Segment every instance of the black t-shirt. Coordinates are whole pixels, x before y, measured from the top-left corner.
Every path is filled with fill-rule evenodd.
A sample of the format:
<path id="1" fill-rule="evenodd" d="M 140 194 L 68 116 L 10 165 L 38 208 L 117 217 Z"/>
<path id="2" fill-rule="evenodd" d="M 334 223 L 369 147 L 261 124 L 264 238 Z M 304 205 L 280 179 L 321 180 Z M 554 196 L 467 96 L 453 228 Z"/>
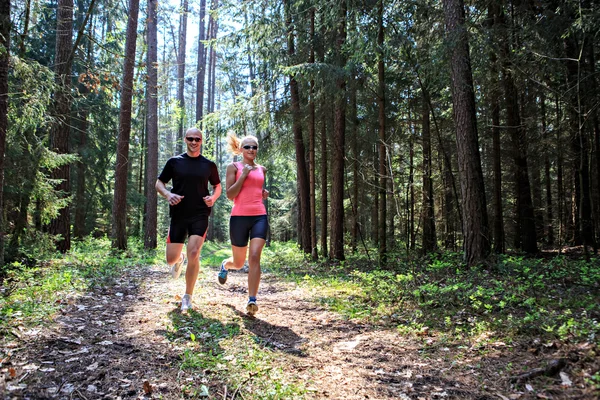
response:
<path id="1" fill-rule="evenodd" d="M 220 184 L 220 178 L 216 164 L 201 155 L 197 157 L 191 157 L 186 153 L 169 158 L 166 164 L 158 179 L 166 184 L 172 179 L 173 183 L 172 193 L 184 196 L 181 202 L 174 206 L 170 206 L 170 216 L 174 219 L 178 219 L 189 218 L 202 215 L 210 215 L 212 209 L 203 202 L 203 197 L 210 195 L 208 188 L 208 181 L 213 186 Z"/>

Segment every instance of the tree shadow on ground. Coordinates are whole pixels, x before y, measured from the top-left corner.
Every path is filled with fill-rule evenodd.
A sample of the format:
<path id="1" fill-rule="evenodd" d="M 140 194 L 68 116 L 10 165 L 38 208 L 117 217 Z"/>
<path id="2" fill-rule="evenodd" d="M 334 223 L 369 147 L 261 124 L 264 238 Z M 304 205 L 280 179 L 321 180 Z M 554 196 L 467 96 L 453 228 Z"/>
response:
<path id="1" fill-rule="evenodd" d="M 138 274 L 130 274 L 136 277 L 126 276 L 116 278 L 105 286 L 90 287 L 88 291 L 61 309 L 51 325 L 46 328 L 39 328 L 32 334 L 21 338 L 22 351 L 14 354 L 13 364 L 18 378 L 6 383 L 9 392 L 18 398 L 73 398 L 86 399 L 109 398 L 129 398 L 151 393 L 168 398 L 180 395 L 177 372 L 172 366 L 179 362 L 179 355 L 165 340 L 164 334 L 155 335 L 156 322 L 153 318 L 151 308 L 156 312 L 164 312 L 146 300 L 151 296 L 140 284 Z"/>

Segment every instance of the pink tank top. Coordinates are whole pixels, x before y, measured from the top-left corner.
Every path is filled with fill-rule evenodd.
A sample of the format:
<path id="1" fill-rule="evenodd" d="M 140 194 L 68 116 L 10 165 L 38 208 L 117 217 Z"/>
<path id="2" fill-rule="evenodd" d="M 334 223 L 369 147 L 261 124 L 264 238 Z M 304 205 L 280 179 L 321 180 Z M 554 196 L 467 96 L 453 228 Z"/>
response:
<path id="1" fill-rule="evenodd" d="M 250 172 L 246 178 L 239 193 L 234 199 L 234 203 L 232 209 L 231 216 L 249 216 L 266 215 L 266 209 L 263 202 L 262 195 L 262 191 L 265 178 L 262 166 L 258 167 Z M 236 176 L 236 181 L 240 178 L 244 165 L 240 162 L 233 163 L 237 167 Z"/>

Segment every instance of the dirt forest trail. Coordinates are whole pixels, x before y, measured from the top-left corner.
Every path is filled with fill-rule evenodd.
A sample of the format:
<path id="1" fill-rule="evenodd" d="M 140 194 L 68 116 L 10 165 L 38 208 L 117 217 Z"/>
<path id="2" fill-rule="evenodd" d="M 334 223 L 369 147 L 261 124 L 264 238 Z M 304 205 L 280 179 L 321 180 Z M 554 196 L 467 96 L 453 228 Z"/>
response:
<path id="1" fill-rule="evenodd" d="M 512 398 L 492 387 L 496 379 L 495 368 L 485 368 L 486 363 L 498 363 L 501 358 L 510 357 L 492 349 L 485 358 L 477 356 L 462 363 L 445 356 L 450 349 L 435 344 L 435 338 L 406 338 L 393 329 L 383 329 L 345 319 L 324 309 L 314 300 L 320 293 L 278 279 L 268 274 L 263 275 L 258 301 L 260 308 L 255 319 L 245 316 L 246 284 L 247 275 L 242 272 L 231 272 L 226 286 L 216 283 L 216 267 L 203 267 L 194 298 L 195 310 L 185 317 L 193 321 L 198 318 L 217 324 L 240 326 L 240 335 L 255 335 L 255 340 L 275 354 L 275 368 L 306 389 L 304 399 L 493 399 Z M 49 327 L 15 333 L 16 338 L 11 344 L 12 379 L 1 382 L 5 399 L 172 399 L 189 398 L 185 389 L 193 385 L 206 387 L 205 398 L 224 399 L 241 399 L 260 398 L 252 395 L 252 375 L 235 387 L 231 387 L 211 371 L 180 368 L 182 357 L 190 343 L 189 335 L 173 335 L 172 320 L 179 312 L 178 299 L 184 287 L 183 276 L 177 280 L 171 280 L 165 266 L 133 268 L 112 283 L 77 298 L 64 299 L 66 305 Z M 196 328 L 197 341 L 204 340 L 200 329 Z M 468 364 L 479 364 L 477 371 Z"/>

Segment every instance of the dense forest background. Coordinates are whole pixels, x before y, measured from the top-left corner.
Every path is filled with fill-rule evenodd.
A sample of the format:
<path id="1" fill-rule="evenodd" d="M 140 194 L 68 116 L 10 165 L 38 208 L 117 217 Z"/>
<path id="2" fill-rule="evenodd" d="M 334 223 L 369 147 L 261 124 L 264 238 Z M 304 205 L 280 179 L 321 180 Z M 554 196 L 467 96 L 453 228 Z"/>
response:
<path id="1" fill-rule="evenodd" d="M 166 159 L 184 151 L 183 132 L 190 126 L 200 126 L 205 136 L 203 155 L 217 162 L 223 179 L 232 156 L 223 149 L 226 132 L 256 135 L 260 140 L 259 162 L 268 168 L 269 210 L 272 241 L 296 240 L 307 255 L 343 260 L 348 253 L 376 248 L 380 264 L 393 263 L 395 255 L 413 250 L 426 253 L 442 250 L 463 252 L 467 264 L 477 264 L 493 253 L 537 253 L 579 245 L 584 256 L 596 251 L 600 224 L 600 137 L 597 52 L 599 48 L 600 12 L 594 1 L 472 1 L 452 0 L 274 1 L 180 0 L 165 1 L 65 0 L 0 0 L 0 225 L 0 253 L 2 265 L 17 259 L 34 259 L 44 249 L 70 250 L 71 242 L 89 235 L 111 237 L 116 248 L 125 249 L 130 238 L 142 239 L 146 248 L 156 248 L 168 225 L 167 204 L 156 197 L 154 182 Z M 215 206 L 208 239 L 227 242 L 229 202 L 223 196 Z"/>

